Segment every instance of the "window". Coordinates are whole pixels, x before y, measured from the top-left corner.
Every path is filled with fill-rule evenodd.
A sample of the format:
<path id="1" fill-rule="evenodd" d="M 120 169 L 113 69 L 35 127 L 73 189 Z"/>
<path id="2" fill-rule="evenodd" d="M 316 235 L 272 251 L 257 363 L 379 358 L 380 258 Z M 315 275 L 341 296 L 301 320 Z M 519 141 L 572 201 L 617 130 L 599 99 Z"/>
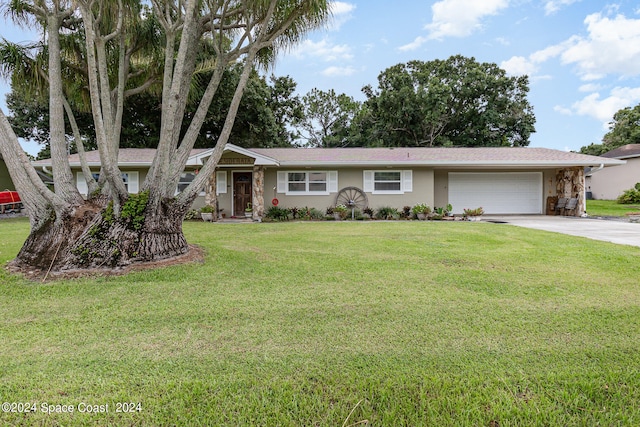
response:
<path id="1" fill-rule="evenodd" d="M 139 189 L 139 172 L 135 171 L 136 172 L 123 172 L 122 177 L 125 187 L 130 194 L 134 194 L 138 193 Z M 82 172 L 77 172 L 76 177 L 76 182 L 78 190 L 82 194 L 87 195 L 88 191 L 87 185 Z M 98 182 L 100 175 L 99 173 L 92 173 L 93 178 Z"/>
<path id="2" fill-rule="evenodd" d="M 337 171 L 314 171 L 304 172 L 294 171 L 288 172 L 280 171 L 277 176 L 278 180 L 277 188 L 279 193 L 284 193 L 290 195 L 300 195 L 304 194 L 309 195 L 326 195 L 337 191 Z"/>
<path id="3" fill-rule="evenodd" d="M 138 193 L 138 172 L 126 172 L 122 173 L 122 177 L 125 187 L 129 194 Z"/>
<path id="4" fill-rule="evenodd" d="M 195 178 L 196 176 L 196 172 L 192 171 L 188 171 L 190 172 L 185 172 L 181 173 L 177 188 L 176 194 L 178 194 L 184 191 L 191 183 Z M 204 195 L 204 189 L 202 189 L 199 195 L 202 196 Z"/>
<path id="5" fill-rule="evenodd" d="M 308 192 L 307 181 L 307 174 L 303 172 L 304 173 L 288 173 L 288 187 L 287 192 Z"/>
<path id="6" fill-rule="evenodd" d="M 374 172 L 374 191 L 401 191 L 401 172 L 397 171 L 391 172 Z"/>
<path id="7" fill-rule="evenodd" d="M 177 193 L 179 193 L 183 192 L 190 183 L 194 180 L 196 176 L 194 172 L 184 172 L 182 173 L 181 173 L 179 182 L 177 188 Z"/>
<path id="8" fill-rule="evenodd" d="M 394 171 L 395 170 L 375 171 L 365 170 L 363 176 L 363 183 L 364 191 L 374 194 L 402 194 L 412 191 L 412 170 Z"/>
<path id="9" fill-rule="evenodd" d="M 227 172 L 225 171 L 217 171 L 216 174 L 216 195 L 222 194 L 226 194 L 227 192 Z"/>

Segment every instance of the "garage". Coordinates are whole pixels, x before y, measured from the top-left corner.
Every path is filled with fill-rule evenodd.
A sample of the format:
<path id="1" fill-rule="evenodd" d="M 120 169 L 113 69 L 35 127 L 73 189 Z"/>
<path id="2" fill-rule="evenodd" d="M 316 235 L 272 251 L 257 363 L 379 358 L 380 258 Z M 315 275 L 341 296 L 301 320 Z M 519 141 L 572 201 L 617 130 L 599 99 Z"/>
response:
<path id="1" fill-rule="evenodd" d="M 482 207 L 487 214 L 542 214 L 543 206 L 543 178 L 541 172 L 449 172 L 448 177 L 448 199 L 452 206 L 455 213 L 461 214 L 463 209 Z"/>

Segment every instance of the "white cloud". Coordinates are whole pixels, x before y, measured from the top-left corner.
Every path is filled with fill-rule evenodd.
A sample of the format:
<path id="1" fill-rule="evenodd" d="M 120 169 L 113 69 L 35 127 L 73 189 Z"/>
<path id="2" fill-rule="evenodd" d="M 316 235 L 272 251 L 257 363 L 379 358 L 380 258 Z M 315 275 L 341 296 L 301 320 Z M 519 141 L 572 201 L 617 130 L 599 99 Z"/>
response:
<path id="1" fill-rule="evenodd" d="M 429 40 L 425 37 L 419 36 L 412 42 L 407 44 L 400 47 L 399 46 L 399 50 L 404 51 L 410 51 L 418 49 L 421 46 L 426 42 Z"/>
<path id="2" fill-rule="evenodd" d="M 629 19 L 622 15 L 618 15 L 611 19 L 598 13 L 587 16 L 585 22 L 589 34 L 588 38 L 576 37 L 571 38 L 571 44 L 561 55 L 562 62 L 566 64 L 575 64 L 581 77 L 585 80 L 594 80 L 609 74 L 616 74 L 626 77 L 640 75 L 640 19 Z"/>
<path id="3" fill-rule="evenodd" d="M 432 11 L 433 15 L 432 22 L 425 27 L 429 32 L 429 39 L 440 39 L 446 37 L 465 37 L 482 28 L 482 19 L 488 16 L 495 15 L 501 10 L 505 8 L 509 5 L 509 0 L 441 0 L 432 5 Z"/>
<path id="4" fill-rule="evenodd" d="M 325 39 L 316 42 L 307 39 L 297 47 L 293 53 L 297 58 L 302 59 L 309 57 L 319 58 L 326 62 L 330 62 L 344 60 L 349 60 L 353 59 L 353 55 L 351 49 L 348 45 L 333 45 Z"/>
<path id="5" fill-rule="evenodd" d="M 531 61 L 537 64 L 540 64 L 548 60 L 561 55 L 568 48 L 572 45 L 574 38 L 568 40 L 557 45 L 553 45 L 541 50 L 537 51 L 530 55 Z"/>
<path id="6" fill-rule="evenodd" d="M 505 70 L 508 74 L 513 76 L 532 75 L 537 72 L 538 68 L 536 64 L 531 60 L 521 56 L 514 56 L 508 60 L 501 63 L 500 67 Z"/>
<path id="7" fill-rule="evenodd" d="M 331 12 L 335 15 L 343 15 L 351 13 L 352 11 L 356 9 L 356 6 L 352 4 L 344 2 L 339 1 L 335 1 L 330 4 L 330 8 Z"/>
<path id="8" fill-rule="evenodd" d="M 623 108 L 637 104 L 640 100 L 640 87 L 636 88 L 622 87 L 616 87 L 610 92 L 609 96 L 602 99 L 600 93 L 592 93 L 581 100 L 574 103 L 571 108 L 572 112 L 578 115 L 590 116 L 602 122 L 605 129 L 617 111 Z"/>
<path id="9" fill-rule="evenodd" d="M 350 66 L 346 67 L 331 66 L 324 70 L 321 74 L 328 77 L 339 77 L 350 76 L 356 73 L 356 69 Z"/>
<path id="10" fill-rule="evenodd" d="M 611 19 L 600 14 L 591 14 L 584 20 L 588 33 L 588 37 L 574 36 L 560 43 L 532 53 L 528 58 L 520 57 L 514 57 L 504 62 L 502 67 L 512 74 L 536 72 L 541 64 L 557 57 L 566 65 L 575 65 L 577 74 L 585 81 L 597 80 L 611 74 L 627 77 L 640 75 L 640 19 L 629 19 L 622 15 L 618 15 Z"/>
<path id="11" fill-rule="evenodd" d="M 570 109 L 565 107 L 559 106 L 555 106 L 553 110 L 563 115 L 567 115 L 569 116 L 573 115 L 573 111 Z"/>
<path id="12" fill-rule="evenodd" d="M 604 86 L 602 85 L 597 84 L 593 83 L 589 83 L 583 85 L 579 87 L 579 91 L 582 92 L 597 92 L 604 89 Z"/>
<path id="13" fill-rule="evenodd" d="M 563 7 L 568 6 L 574 3 L 581 1 L 582 0 L 550 0 L 545 2 L 545 13 L 548 15 L 552 14 L 558 11 Z"/>
<path id="14" fill-rule="evenodd" d="M 329 7 L 332 15 L 332 19 L 330 23 L 330 30 L 337 30 L 346 22 L 352 18 L 352 12 L 356 9 L 356 5 L 349 3 L 339 1 L 335 1 L 330 3 Z"/>

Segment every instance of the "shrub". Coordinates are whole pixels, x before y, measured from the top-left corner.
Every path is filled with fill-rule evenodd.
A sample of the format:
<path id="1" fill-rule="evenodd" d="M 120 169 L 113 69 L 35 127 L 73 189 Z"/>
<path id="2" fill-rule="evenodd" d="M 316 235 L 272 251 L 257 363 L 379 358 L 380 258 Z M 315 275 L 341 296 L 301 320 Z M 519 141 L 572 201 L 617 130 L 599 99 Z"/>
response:
<path id="1" fill-rule="evenodd" d="M 305 219 L 316 220 L 325 218 L 323 212 L 315 208 L 308 208 L 305 215 Z"/>
<path id="2" fill-rule="evenodd" d="M 289 219 L 290 211 L 286 208 L 281 208 L 277 206 L 270 206 L 265 213 L 265 217 L 274 221 L 285 221 Z"/>
<path id="3" fill-rule="evenodd" d="M 399 218 L 400 214 L 396 208 L 388 207 L 390 206 L 387 206 L 379 208 L 376 214 L 376 218 L 384 220 L 395 220 Z"/>
<path id="4" fill-rule="evenodd" d="M 416 215 L 419 214 L 427 214 L 431 213 L 431 208 L 427 205 L 423 203 L 419 203 L 412 207 L 412 213 Z"/>
<path id="5" fill-rule="evenodd" d="M 638 183 L 635 188 L 630 189 L 623 192 L 623 194 L 618 197 L 617 202 L 620 204 L 633 204 L 640 203 L 640 190 L 636 188 L 638 187 L 640 183 Z"/>
<path id="6" fill-rule="evenodd" d="M 470 209 L 463 209 L 463 215 L 464 217 L 475 216 L 480 216 L 484 214 L 484 211 L 482 207 L 478 207 L 480 208 Z"/>
<path id="7" fill-rule="evenodd" d="M 291 214 L 292 219 L 301 219 L 304 214 L 304 210 L 300 208 L 296 207 L 292 207 L 288 209 L 290 214 Z"/>
<path id="8" fill-rule="evenodd" d="M 199 213 L 198 210 L 194 209 L 190 209 L 185 215 L 184 220 L 196 220 L 201 218 Z"/>
<path id="9" fill-rule="evenodd" d="M 343 204 L 339 204 L 333 208 L 333 214 L 338 214 L 341 219 L 346 219 L 348 212 L 349 214 L 349 209 Z"/>

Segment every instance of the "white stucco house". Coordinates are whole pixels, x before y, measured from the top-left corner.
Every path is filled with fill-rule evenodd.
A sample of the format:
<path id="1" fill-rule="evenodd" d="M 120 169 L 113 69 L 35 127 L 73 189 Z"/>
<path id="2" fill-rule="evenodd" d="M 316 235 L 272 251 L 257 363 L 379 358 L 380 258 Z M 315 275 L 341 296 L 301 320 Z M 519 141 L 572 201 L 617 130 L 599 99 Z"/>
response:
<path id="1" fill-rule="evenodd" d="M 598 167 L 592 170 L 587 173 L 587 191 L 590 192 L 594 199 L 613 200 L 617 199 L 624 191 L 634 187 L 636 183 L 640 182 L 640 144 L 628 144 L 615 149 L 603 154 L 601 157 L 608 160 L 613 159 L 624 161 L 623 165 L 613 168 Z"/>

